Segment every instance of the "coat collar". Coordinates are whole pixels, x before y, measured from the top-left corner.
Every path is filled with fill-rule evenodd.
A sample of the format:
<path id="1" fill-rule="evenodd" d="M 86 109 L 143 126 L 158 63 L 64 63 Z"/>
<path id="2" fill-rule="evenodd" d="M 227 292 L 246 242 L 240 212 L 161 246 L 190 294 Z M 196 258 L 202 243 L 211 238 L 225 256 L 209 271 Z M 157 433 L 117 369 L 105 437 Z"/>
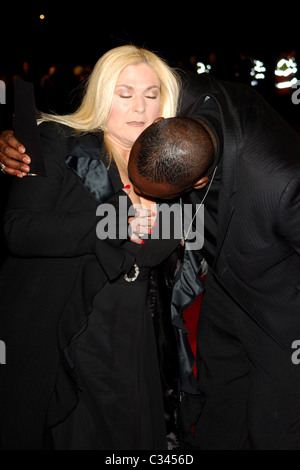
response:
<path id="1" fill-rule="evenodd" d="M 218 220 L 218 231 L 216 255 L 216 261 L 221 250 L 234 209 L 231 198 L 237 190 L 237 158 L 238 140 L 241 133 L 233 117 L 234 107 L 229 94 L 227 90 L 230 85 L 220 81 L 215 80 L 213 77 L 203 74 L 193 83 L 194 89 L 194 97 L 197 89 L 198 91 L 198 99 L 184 111 L 185 115 L 194 116 L 201 115 L 201 104 L 207 95 L 216 101 L 219 108 L 221 119 L 223 138 L 222 171 L 219 199 Z"/>
<path id="2" fill-rule="evenodd" d="M 229 197 L 237 190 L 236 177 L 237 153 L 237 142 L 239 131 L 237 128 L 231 112 L 234 109 L 227 91 L 227 87 L 221 82 L 216 80 L 212 77 L 204 77 L 200 76 L 198 80 L 198 94 L 197 98 L 189 107 L 185 109 L 184 114 L 190 117 L 201 115 L 201 105 L 206 97 L 208 96 L 214 99 L 218 106 L 220 112 L 223 135 L 222 175 L 222 184 L 226 190 Z"/>
<path id="3" fill-rule="evenodd" d="M 105 164 L 102 159 L 104 159 L 106 155 L 103 140 L 103 133 L 90 133 L 79 137 L 70 153 L 65 160 L 66 165 L 79 179 L 84 188 L 88 191 L 97 202 L 102 203 L 114 194 L 114 189 Z"/>

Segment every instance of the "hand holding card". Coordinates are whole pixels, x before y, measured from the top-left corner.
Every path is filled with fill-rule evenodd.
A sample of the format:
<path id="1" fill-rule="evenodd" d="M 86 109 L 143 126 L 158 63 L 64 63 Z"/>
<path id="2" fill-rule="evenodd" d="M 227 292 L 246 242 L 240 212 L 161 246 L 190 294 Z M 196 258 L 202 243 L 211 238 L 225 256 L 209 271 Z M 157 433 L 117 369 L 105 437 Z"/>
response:
<path id="1" fill-rule="evenodd" d="M 39 133 L 36 118 L 36 111 L 33 84 L 17 78 L 14 84 L 14 131 L 15 137 L 26 147 L 26 153 L 31 157 L 30 172 L 28 175 L 33 176 L 46 176 L 46 171 L 42 151 Z"/>

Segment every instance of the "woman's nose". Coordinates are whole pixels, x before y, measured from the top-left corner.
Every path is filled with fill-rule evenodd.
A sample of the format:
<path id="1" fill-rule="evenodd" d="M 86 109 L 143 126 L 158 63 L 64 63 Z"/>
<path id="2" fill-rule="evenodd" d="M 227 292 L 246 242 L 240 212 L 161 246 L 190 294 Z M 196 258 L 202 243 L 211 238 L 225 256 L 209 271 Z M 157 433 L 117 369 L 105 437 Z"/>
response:
<path id="1" fill-rule="evenodd" d="M 143 113 L 145 109 L 145 105 L 143 97 L 136 97 L 134 105 L 134 111 L 139 113 Z"/>

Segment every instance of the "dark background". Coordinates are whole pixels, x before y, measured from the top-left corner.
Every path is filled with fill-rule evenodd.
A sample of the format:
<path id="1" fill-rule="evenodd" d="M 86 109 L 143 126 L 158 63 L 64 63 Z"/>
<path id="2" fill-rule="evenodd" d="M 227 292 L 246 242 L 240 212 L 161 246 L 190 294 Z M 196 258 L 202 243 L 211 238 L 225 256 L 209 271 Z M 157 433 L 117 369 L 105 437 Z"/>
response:
<path id="1" fill-rule="evenodd" d="M 64 1 L 60 6 L 55 6 L 54 2 L 38 2 L 36 6 L 13 3 L 1 5 L 1 62 L 14 66 L 18 61 L 25 60 L 38 61 L 39 67 L 55 61 L 76 62 L 95 62 L 107 50 L 113 47 L 128 43 L 144 46 L 175 62 L 194 54 L 203 56 L 215 50 L 222 55 L 231 54 L 242 49 L 253 55 L 257 55 L 264 59 L 268 59 L 282 50 L 299 47 L 299 18 L 299 8 L 294 2 L 288 10 L 281 5 L 266 6 L 262 3 L 257 8 L 257 3 L 237 3 L 233 6 L 219 6 L 212 2 L 204 7 L 201 2 L 154 3 L 148 2 L 133 3 L 101 2 L 73 2 L 68 7 Z M 38 19 L 42 12 L 45 16 L 45 20 Z M 4 26 L 6 34 L 2 34 Z"/>
<path id="2" fill-rule="evenodd" d="M 248 69 L 247 61 L 240 61 L 240 55 L 261 60 L 268 69 L 263 88 L 259 89 L 277 110 L 300 132 L 300 105 L 292 105 L 290 97 L 275 97 L 274 68 L 281 52 L 295 51 L 298 64 L 300 63 L 299 4 L 282 4 L 241 2 L 230 5 L 211 2 L 203 6 L 201 2 L 139 2 L 74 2 L 67 4 L 61 1 L 57 6 L 54 2 L 37 2 L 36 6 L 24 3 L 2 2 L 0 9 L 0 79 L 7 83 L 7 105 L 0 105 L 0 129 L 12 128 L 7 115 L 11 116 L 13 107 L 12 77 L 22 75 L 22 64 L 26 61 L 30 66 L 30 74 L 27 79 L 34 82 L 36 89 L 37 108 L 46 111 L 69 112 L 68 108 L 62 109 L 58 107 L 73 104 L 69 94 L 72 83 L 71 71 L 74 66 L 80 65 L 92 68 L 101 55 L 111 48 L 131 43 L 154 51 L 174 67 L 183 66 L 191 69 L 190 57 L 194 57 L 206 64 L 211 53 L 215 53 L 218 60 L 217 76 L 222 79 L 243 81 L 242 73 L 237 76 L 240 67 Z M 40 81 L 52 65 L 58 67 L 59 75 L 60 93 L 56 92 L 45 104 L 39 95 Z M 3 210 L 12 177 L 0 175 L 0 217 Z M 5 243 L 0 230 L 0 265 L 6 254 Z M 45 20 L 40 19 L 41 14 L 45 14 Z"/>

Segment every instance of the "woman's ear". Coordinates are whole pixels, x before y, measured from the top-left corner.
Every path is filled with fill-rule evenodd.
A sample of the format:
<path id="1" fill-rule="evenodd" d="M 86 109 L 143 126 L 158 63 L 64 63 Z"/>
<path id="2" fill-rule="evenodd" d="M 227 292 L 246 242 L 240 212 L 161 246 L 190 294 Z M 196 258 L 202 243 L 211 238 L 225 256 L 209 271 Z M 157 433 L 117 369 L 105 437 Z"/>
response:
<path id="1" fill-rule="evenodd" d="M 194 184 L 194 189 L 201 189 L 205 187 L 209 181 L 209 178 L 207 177 L 203 177 Z"/>

